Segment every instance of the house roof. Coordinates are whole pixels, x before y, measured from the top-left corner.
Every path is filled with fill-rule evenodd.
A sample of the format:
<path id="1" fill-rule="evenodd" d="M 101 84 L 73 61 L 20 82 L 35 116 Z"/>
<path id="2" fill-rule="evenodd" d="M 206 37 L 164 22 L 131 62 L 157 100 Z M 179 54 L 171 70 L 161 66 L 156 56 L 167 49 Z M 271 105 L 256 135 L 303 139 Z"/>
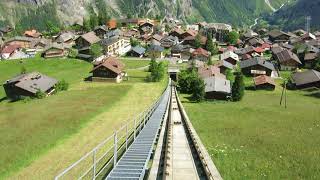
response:
<path id="1" fill-rule="evenodd" d="M 123 69 L 125 65 L 120 61 L 117 58 L 113 57 L 109 57 L 104 59 L 103 58 L 102 62 L 92 69 L 94 70 L 90 71 L 92 72 L 101 67 L 105 67 L 110 70 L 114 72 L 115 73 L 119 74 L 122 73 Z"/>
<path id="2" fill-rule="evenodd" d="M 311 83 L 315 82 L 319 82 L 320 80 L 320 72 L 319 72 L 315 70 L 307 70 L 309 71 L 302 72 L 298 72 L 292 75 L 293 82 L 298 86 Z"/>
<path id="3" fill-rule="evenodd" d="M 270 62 L 265 60 L 263 57 L 253 57 L 253 58 L 246 60 L 240 62 L 239 64 L 241 69 L 257 65 L 259 65 L 271 70 L 274 71 L 275 69 L 274 65 Z"/>
<path id="4" fill-rule="evenodd" d="M 208 57 L 209 57 L 209 52 L 206 50 L 202 48 L 200 48 L 196 49 L 195 51 L 193 51 L 192 55 L 195 56 L 202 55 Z"/>
<path id="5" fill-rule="evenodd" d="M 284 50 L 281 46 L 273 46 L 271 49 L 272 53 L 275 54 L 276 54 Z"/>
<path id="6" fill-rule="evenodd" d="M 160 42 L 162 39 L 164 37 L 158 34 L 155 34 L 151 37 L 154 39 Z"/>
<path id="7" fill-rule="evenodd" d="M 226 61 L 222 60 L 219 60 L 221 61 L 217 61 L 219 62 L 214 65 L 220 68 L 221 67 L 225 67 L 229 69 L 233 69 L 234 67 L 235 66 L 230 63 Z"/>
<path id="8" fill-rule="evenodd" d="M 183 33 L 183 35 L 188 36 L 195 36 L 199 33 L 197 31 L 191 29 L 187 30 L 187 31 Z"/>
<path id="9" fill-rule="evenodd" d="M 268 35 L 274 38 L 276 38 L 282 35 L 291 36 L 286 33 L 282 31 L 278 30 L 273 30 L 269 32 Z"/>
<path id="10" fill-rule="evenodd" d="M 198 73 L 201 78 L 204 78 L 214 76 L 219 76 L 225 78 L 225 75 L 221 74 L 220 72 L 220 68 L 216 66 L 210 65 L 211 66 L 206 66 L 198 67 Z"/>
<path id="11" fill-rule="evenodd" d="M 54 43 L 50 43 L 52 44 L 48 44 L 45 48 L 44 51 L 46 51 L 50 49 L 58 49 L 62 50 L 66 49 L 70 49 L 73 47 L 71 45 L 65 44 L 61 43 L 63 44 Z"/>
<path id="12" fill-rule="evenodd" d="M 117 42 L 121 39 L 119 36 L 113 36 L 115 37 L 107 38 L 106 38 L 100 41 L 100 44 L 103 46 L 109 46 Z"/>
<path id="13" fill-rule="evenodd" d="M 286 62 L 292 60 L 296 61 L 297 63 L 301 64 L 301 62 L 296 54 L 286 49 L 280 52 L 276 53 L 276 56 L 279 62 L 281 63 Z"/>
<path id="14" fill-rule="evenodd" d="M 235 50 L 234 52 L 239 55 L 247 54 L 250 53 L 255 52 L 255 48 L 253 46 L 249 46 L 247 47 Z"/>
<path id="15" fill-rule="evenodd" d="M 25 36 L 30 37 L 37 38 L 41 36 L 42 34 L 38 32 L 36 31 L 38 30 L 33 29 L 32 30 L 26 31 L 24 33 Z"/>
<path id="16" fill-rule="evenodd" d="M 233 60 L 239 61 L 239 56 L 233 52 L 231 51 L 225 51 L 224 53 L 220 55 L 220 60 L 224 60 L 230 58 L 235 59 Z"/>
<path id="17" fill-rule="evenodd" d="M 8 54 L 6 53 L 11 54 L 22 46 L 18 45 L 14 44 L 15 45 L 10 45 L 6 46 L 2 49 L 1 54 Z"/>
<path id="18" fill-rule="evenodd" d="M 105 31 L 106 32 L 107 32 L 107 28 L 106 25 L 100 25 L 102 26 L 98 26 L 94 28 L 94 31 L 101 30 Z"/>
<path id="19" fill-rule="evenodd" d="M 169 34 L 171 34 L 175 32 L 176 33 L 180 35 L 184 33 L 182 29 L 178 28 L 176 28 L 172 30 Z"/>
<path id="20" fill-rule="evenodd" d="M 305 62 L 306 61 L 310 61 L 311 59 L 311 61 L 316 59 L 316 58 L 320 56 L 318 53 L 306 53 L 304 57 Z"/>
<path id="21" fill-rule="evenodd" d="M 251 37 L 248 41 L 250 45 L 255 45 L 262 44 L 265 42 L 261 39 L 256 37 L 252 38 Z"/>
<path id="22" fill-rule="evenodd" d="M 151 44 L 148 49 L 148 51 L 160 52 L 164 51 L 164 48 L 159 45 Z"/>
<path id="23" fill-rule="evenodd" d="M 255 32 L 251 30 L 248 30 L 243 36 L 247 38 L 255 37 L 259 35 Z"/>
<path id="24" fill-rule="evenodd" d="M 202 61 L 198 60 L 192 60 L 188 62 L 188 67 L 192 67 L 193 66 L 197 68 L 202 67 L 206 66 L 204 65 L 206 64 Z"/>
<path id="25" fill-rule="evenodd" d="M 75 36 L 72 32 L 64 32 L 66 33 L 62 33 L 56 38 L 56 42 L 61 43 L 68 42 L 66 41 L 72 40 L 76 37 Z"/>
<path id="26" fill-rule="evenodd" d="M 315 39 L 316 39 L 316 36 L 311 33 L 307 33 L 305 34 L 304 34 L 301 38 L 305 40 L 306 39 L 310 39 L 308 38 Z"/>
<path id="27" fill-rule="evenodd" d="M 132 48 L 132 52 L 133 51 L 141 55 L 145 53 L 146 49 L 140 46 L 136 46 Z"/>
<path id="28" fill-rule="evenodd" d="M 14 41 L 22 41 L 29 42 L 38 41 L 38 39 L 30 37 L 19 36 L 15 36 L 15 37 L 9 39 L 4 42 L 6 43 Z"/>
<path id="29" fill-rule="evenodd" d="M 81 37 L 85 40 L 91 44 L 94 44 L 100 41 L 100 38 L 96 36 L 96 34 L 92 31 L 90 32 L 89 32 L 80 36 Z"/>
<path id="30" fill-rule="evenodd" d="M 210 77 L 204 78 L 205 88 L 205 92 L 217 92 L 229 94 L 231 93 L 231 88 L 230 81 L 220 77 L 212 76 L 214 77 Z"/>
<path id="31" fill-rule="evenodd" d="M 261 75 L 256 77 L 252 80 L 254 80 L 254 84 L 257 86 L 259 85 L 268 84 L 275 85 L 275 84 L 274 80 L 270 77 L 265 75 Z"/>
<path id="32" fill-rule="evenodd" d="M 32 72 L 30 73 L 19 75 L 7 81 L 6 83 L 15 83 L 15 86 L 35 94 L 38 90 L 42 90 L 40 91 L 45 92 L 47 91 L 55 85 L 58 81 L 55 79 L 42 74 L 38 72 Z"/>

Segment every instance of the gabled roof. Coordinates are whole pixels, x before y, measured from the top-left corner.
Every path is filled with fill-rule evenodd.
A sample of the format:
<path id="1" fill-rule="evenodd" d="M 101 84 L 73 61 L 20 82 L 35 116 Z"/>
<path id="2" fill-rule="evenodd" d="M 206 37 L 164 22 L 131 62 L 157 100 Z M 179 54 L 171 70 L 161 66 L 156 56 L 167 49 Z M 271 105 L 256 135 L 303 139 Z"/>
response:
<path id="1" fill-rule="evenodd" d="M 42 34 L 38 32 L 36 31 L 38 30 L 33 29 L 32 30 L 26 31 L 24 33 L 25 36 L 30 37 L 37 38 L 41 36 Z"/>
<path id="2" fill-rule="evenodd" d="M 316 82 L 320 82 L 320 72 L 319 72 L 315 70 L 310 70 L 303 72 L 299 72 L 292 75 L 293 82 L 298 86 L 311 83 Z"/>
<path id="3" fill-rule="evenodd" d="M 316 36 L 310 33 L 307 33 L 303 35 L 302 38 L 303 40 L 304 38 L 304 40 L 309 38 L 314 39 L 316 39 Z"/>
<path id="4" fill-rule="evenodd" d="M 214 77 L 210 77 L 204 78 L 205 88 L 205 92 L 217 92 L 229 94 L 231 93 L 231 88 L 230 81 L 220 77 L 212 76 Z"/>
<path id="5" fill-rule="evenodd" d="M 259 76 L 258 76 L 253 79 L 254 81 L 254 83 L 256 86 L 266 84 L 270 84 L 275 86 L 275 82 L 274 81 L 271 77 L 265 75 L 261 75 Z"/>
<path id="6" fill-rule="evenodd" d="M 184 33 L 182 29 L 178 28 L 176 28 L 172 30 L 169 34 L 174 33 L 174 32 L 180 35 Z"/>
<path id="7" fill-rule="evenodd" d="M 233 60 L 239 61 L 239 56 L 233 52 L 231 51 L 225 51 L 224 53 L 220 55 L 220 60 L 224 60 L 230 58 L 235 59 Z"/>
<path id="8" fill-rule="evenodd" d="M 196 49 L 195 51 L 193 51 L 192 55 L 195 56 L 202 55 L 208 57 L 209 57 L 209 52 L 206 50 L 202 48 L 200 48 Z"/>
<path id="9" fill-rule="evenodd" d="M 65 44 L 51 43 L 52 44 L 48 44 L 45 48 L 44 51 L 46 51 L 50 49 L 58 49 L 62 50 L 67 49 L 71 49 L 71 45 Z"/>
<path id="10" fill-rule="evenodd" d="M 96 34 L 92 31 L 90 32 L 89 32 L 80 36 L 82 38 L 91 44 L 94 44 L 100 41 L 100 38 L 96 36 Z"/>
<path id="11" fill-rule="evenodd" d="M 219 76 L 225 78 L 226 78 L 225 75 L 224 75 L 220 73 L 220 68 L 216 66 L 211 65 L 209 66 L 203 66 L 198 68 L 198 73 L 201 78 L 204 78 L 214 76 Z"/>
<path id="12" fill-rule="evenodd" d="M 56 42 L 61 43 L 68 42 L 66 41 L 72 40 L 76 37 L 75 36 L 72 32 L 64 32 L 66 33 L 62 33 L 56 38 Z"/>
<path id="13" fill-rule="evenodd" d="M 11 54 L 22 46 L 18 45 L 9 45 L 7 46 L 6 46 L 2 49 L 1 54 L 8 54 L 6 53 Z"/>
<path id="14" fill-rule="evenodd" d="M 164 48 L 159 45 L 157 45 L 151 44 L 148 49 L 148 51 L 160 52 L 164 51 Z"/>
<path id="15" fill-rule="evenodd" d="M 312 60 L 310 61 L 314 60 L 320 56 L 318 53 L 306 53 L 304 57 L 305 62 L 306 61 L 309 61 Z"/>
<path id="16" fill-rule="evenodd" d="M 107 38 L 106 38 L 100 41 L 100 44 L 103 46 L 109 46 L 119 41 L 120 40 L 122 39 L 118 36 L 113 36 L 115 37 Z"/>
<path id="17" fill-rule="evenodd" d="M 229 69 L 233 69 L 234 67 L 235 66 L 230 63 L 226 61 L 222 60 L 221 62 L 221 60 L 216 64 L 215 65 L 215 66 L 220 68 L 221 67 L 225 67 Z"/>
<path id="18" fill-rule="evenodd" d="M 254 66 L 257 65 L 259 65 L 271 70 L 274 71 L 275 69 L 274 65 L 270 62 L 265 60 L 263 57 L 255 57 L 244 61 L 241 61 L 239 64 L 241 69 Z"/>
<path id="19" fill-rule="evenodd" d="M 52 88 L 58 81 L 55 79 L 42 74 L 38 72 L 32 72 L 30 73 L 19 75 L 7 81 L 6 83 L 15 83 L 15 86 L 30 92 L 35 94 L 38 90 L 42 90 L 40 91 L 45 92 Z"/>
<path id="20" fill-rule="evenodd" d="M 118 74 L 122 73 L 123 67 L 124 69 L 124 64 L 120 61 L 117 59 L 113 57 L 109 57 L 107 58 L 101 61 L 103 62 L 101 63 L 95 67 L 93 69 L 91 72 L 96 71 L 94 70 L 101 68 L 99 67 L 104 67 L 112 71 L 117 74 Z"/>
<path id="21" fill-rule="evenodd" d="M 249 30 L 243 35 L 245 38 L 249 38 L 258 36 L 259 35 L 255 32 L 251 30 Z"/>
<path id="22" fill-rule="evenodd" d="M 155 34 L 151 37 L 154 39 L 160 42 L 162 39 L 164 37 L 158 34 Z"/>
<path id="23" fill-rule="evenodd" d="M 145 53 L 146 49 L 140 46 L 136 46 L 132 48 L 132 52 L 133 51 L 141 55 Z"/>
<path id="24" fill-rule="evenodd" d="M 289 37 L 289 36 L 291 36 L 286 33 L 282 31 L 278 30 L 273 30 L 269 32 L 268 35 L 274 38 L 276 38 L 282 35 L 285 35 Z"/>
<path id="25" fill-rule="evenodd" d="M 276 53 L 276 56 L 279 62 L 281 63 L 286 62 L 292 60 L 296 61 L 297 63 L 301 64 L 301 62 L 296 54 L 286 49 L 280 52 Z"/>
<path id="26" fill-rule="evenodd" d="M 107 28 L 106 25 L 101 25 L 103 26 L 98 26 L 94 28 L 94 31 L 101 30 L 105 31 L 106 32 L 107 32 Z"/>

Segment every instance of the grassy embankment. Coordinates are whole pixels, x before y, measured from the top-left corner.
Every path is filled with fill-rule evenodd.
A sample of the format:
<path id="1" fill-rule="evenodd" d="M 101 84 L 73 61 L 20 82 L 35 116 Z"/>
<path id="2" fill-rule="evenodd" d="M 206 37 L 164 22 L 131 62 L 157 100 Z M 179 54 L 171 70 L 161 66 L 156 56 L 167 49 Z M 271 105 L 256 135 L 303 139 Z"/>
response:
<path id="1" fill-rule="evenodd" d="M 224 179 L 319 179 L 320 175 L 320 166 L 318 162 L 320 161 L 320 123 L 320 104 L 319 97 L 311 96 L 310 92 L 296 91 L 288 91 L 287 96 L 288 105 L 287 109 L 279 105 L 282 89 L 278 80 L 278 85 L 275 91 L 246 91 L 244 99 L 240 102 L 223 102 L 221 101 L 197 103 L 192 103 L 187 100 L 188 95 L 181 95 L 181 99 L 191 120 L 199 135 Z M 252 80 L 246 77 L 246 85 L 252 84 Z M 285 71 L 284 76 L 289 76 Z"/>
<path id="2" fill-rule="evenodd" d="M 128 70 L 128 75 L 137 77 L 119 84 L 107 83 L 98 83 L 84 82 L 83 79 L 89 76 L 89 72 L 92 67 L 89 63 L 77 60 L 53 60 L 29 59 L 22 62 L 16 61 L 4 61 L 0 62 L 0 81 L 3 82 L 8 79 L 19 73 L 23 65 L 29 71 L 37 71 L 60 80 L 64 79 L 70 83 L 70 90 L 39 100 L 31 100 L 27 102 L 16 102 L 12 103 L 5 100 L 0 101 L 0 155 L 0 179 L 7 177 L 14 179 L 51 179 L 67 166 L 79 158 L 95 146 L 103 139 L 112 134 L 124 121 L 147 108 L 160 94 L 164 87 L 166 82 L 156 83 L 145 83 L 144 80 L 148 73 L 141 70 Z M 139 68 L 139 63 L 126 62 L 128 69 L 133 68 Z M 2 87 L 0 93 L 0 98 L 6 97 Z M 141 62 L 141 67 L 145 66 L 145 63 Z"/>

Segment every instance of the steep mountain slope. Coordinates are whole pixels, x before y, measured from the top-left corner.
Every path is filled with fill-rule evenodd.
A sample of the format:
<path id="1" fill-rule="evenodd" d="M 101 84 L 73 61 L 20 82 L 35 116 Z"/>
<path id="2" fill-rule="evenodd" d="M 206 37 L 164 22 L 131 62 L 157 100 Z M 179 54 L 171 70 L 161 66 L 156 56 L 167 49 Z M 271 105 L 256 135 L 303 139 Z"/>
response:
<path id="1" fill-rule="evenodd" d="M 28 23 L 34 21 L 48 18 L 52 21 L 60 21 L 67 24 L 70 24 L 80 20 L 87 14 L 87 8 L 93 6 L 94 10 L 96 1 L 104 1 L 107 6 L 109 15 L 116 17 L 124 17 L 128 16 L 135 17 L 155 17 L 157 14 L 162 16 L 167 15 L 181 19 L 190 22 L 205 20 L 209 22 L 224 22 L 233 24 L 239 26 L 243 26 L 252 23 L 256 17 L 272 12 L 272 8 L 267 4 L 265 0 L 12 0 L 0 0 L 0 23 L 9 22 L 13 24 L 19 22 L 24 22 Z M 272 6 L 273 7 L 278 8 L 285 0 L 269 0 Z M 25 17 L 31 13 L 33 19 L 27 18 Z M 49 17 L 43 10 L 50 12 Z M 42 17 L 34 17 L 40 15 Z"/>
<path id="2" fill-rule="evenodd" d="M 311 21 L 311 27 L 314 28 L 320 28 L 320 0 L 298 0 L 297 2 L 283 8 L 277 12 L 273 15 L 266 18 L 266 19 L 271 25 L 275 25 L 280 27 L 286 30 L 293 30 L 299 28 L 303 28 L 305 27 L 306 19 L 307 16 L 311 16 L 312 20 Z"/>

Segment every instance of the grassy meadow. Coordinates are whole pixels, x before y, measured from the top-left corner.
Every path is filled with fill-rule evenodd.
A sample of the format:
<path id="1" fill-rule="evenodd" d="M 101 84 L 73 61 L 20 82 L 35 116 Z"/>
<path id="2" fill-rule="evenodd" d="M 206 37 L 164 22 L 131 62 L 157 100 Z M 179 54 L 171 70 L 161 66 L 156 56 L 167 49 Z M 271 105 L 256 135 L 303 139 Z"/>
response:
<path id="1" fill-rule="evenodd" d="M 70 85 L 69 90 L 43 99 L 35 99 L 28 101 L 11 102 L 4 100 L 5 94 L 1 86 L 0 97 L 2 100 L 0 103 L 0 154 L 0 179 L 51 179 L 61 171 L 95 146 L 101 141 L 108 136 L 123 123 L 123 121 L 144 110 L 160 95 L 165 86 L 166 82 L 154 83 L 145 83 L 144 80 L 148 73 L 141 70 L 128 70 L 128 73 L 137 77 L 119 84 L 109 83 L 95 83 L 82 81 L 89 76 L 92 65 L 84 61 L 67 59 L 55 59 L 45 60 L 37 58 L 21 61 L 0 61 L 0 81 L 2 82 L 20 73 L 22 65 L 29 71 L 37 71 L 60 80 L 65 79 Z M 142 61 L 141 64 L 129 62 L 125 62 L 128 66 L 137 68 L 146 66 Z M 146 93 L 145 89 L 151 90 Z"/>
<path id="2" fill-rule="evenodd" d="M 287 109 L 279 105 L 282 89 L 279 84 L 275 91 L 246 91 L 244 99 L 240 102 L 232 102 L 216 101 L 196 103 L 189 102 L 188 95 L 180 95 L 183 104 L 195 128 L 221 174 L 224 179 L 320 179 L 320 166 L 318 162 L 320 161 L 320 99 L 311 95 L 311 92 L 297 91 L 287 91 L 287 98 L 288 105 Z M 250 84 L 252 80 L 246 79 L 246 84 Z"/>

